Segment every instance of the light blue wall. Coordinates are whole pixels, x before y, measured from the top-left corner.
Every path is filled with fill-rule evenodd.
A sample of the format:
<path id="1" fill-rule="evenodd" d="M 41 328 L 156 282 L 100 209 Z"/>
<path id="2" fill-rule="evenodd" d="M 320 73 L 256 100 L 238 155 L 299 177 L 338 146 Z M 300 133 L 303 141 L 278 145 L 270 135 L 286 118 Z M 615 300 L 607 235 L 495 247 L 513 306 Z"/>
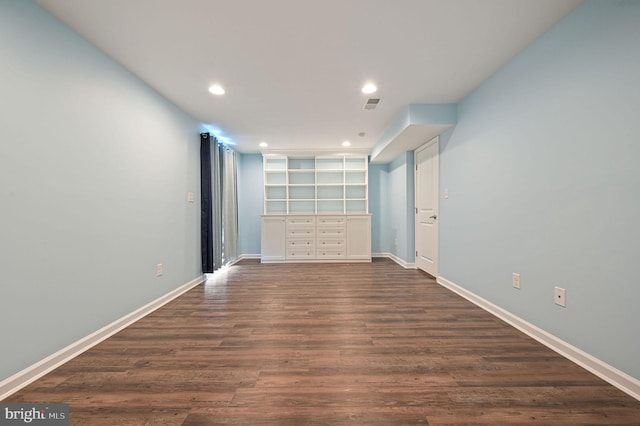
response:
<path id="1" fill-rule="evenodd" d="M 456 124 L 457 120 L 457 104 L 410 104 L 408 108 L 409 119 L 409 123 L 413 125 L 423 124 L 424 125 L 447 125 L 452 126 Z"/>
<path id="2" fill-rule="evenodd" d="M 640 170 L 638 166 L 640 125 L 640 24 L 640 1 L 587 1 L 459 104 L 457 126 L 441 144 L 441 189 L 449 188 L 449 199 L 441 199 L 440 258 L 441 275 L 627 373 L 640 379 L 640 334 L 637 323 L 640 284 L 636 273 L 640 248 Z M 567 308 L 561 308 L 553 304 L 553 286 L 567 289 Z M 521 273 L 522 290 L 511 288 L 511 272 Z"/>
<path id="3" fill-rule="evenodd" d="M 238 203 L 239 225 L 239 253 L 245 255 L 259 255 L 261 250 L 261 215 L 263 211 L 264 205 L 263 166 L 263 159 L 261 154 L 240 154 L 238 166 Z"/>
<path id="4" fill-rule="evenodd" d="M 401 154 L 388 165 L 388 197 L 386 203 L 389 220 L 387 225 L 390 241 L 391 253 L 409 263 L 413 263 L 415 259 L 415 229 L 414 210 L 415 206 L 414 197 L 414 151 L 408 151 Z"/>
<path id="5" fill-rule="evenodd" d="M 391 229 L 389 226 L 388 179 L 389 169 L 388 164 L 369 164 L 368 177 L 368 188 L 369 210 L 371 214 L 372 226 L 372 253 L 391 253 Z"/>
<path id="6" fill-rule="evenodd" d="M 0 2 L 0 257 L 0 335 L 2 339 L 0 381 L 175 288 L 201 275 L 199 249 L 199 202 L 187 204 L 187 191 L 199 194 L 199 125 L 109 58 L 30 1 L 6 0 Z M 164 276 L 155 278 L 155 264 L 164 263 Z"/>
<path id="7" fill-rule="evenodd" d="M 408 151 L 406 154 L 406 191 L 407 195 L 406 206 L 407 208 L 405 213 L 407 226 L 406 231 L 406 248 L 407 254 L 405 260 L 409 263 L 415 263 L 415 170 L 414 151 Z"/>

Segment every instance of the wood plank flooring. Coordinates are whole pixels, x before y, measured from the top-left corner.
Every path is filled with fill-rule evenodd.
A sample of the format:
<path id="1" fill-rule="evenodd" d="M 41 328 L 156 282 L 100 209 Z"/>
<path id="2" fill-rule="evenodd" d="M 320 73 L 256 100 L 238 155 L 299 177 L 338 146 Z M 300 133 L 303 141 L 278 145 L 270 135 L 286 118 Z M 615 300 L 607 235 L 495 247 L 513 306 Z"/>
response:
<path id="1" fill-rule="evenodd" d="M 640 425 L 640 403 L 439 285 L 426 273 L 403 269 L 389 260 L 376 260 L 370 264 L 329 264 L 263 265 L 255 261 L 242 261 L 218 278 L 196 288 L 8 398 L 4 402 L 60 402 L 69 404 L 72 425 L 206 425 L 227 424 L 250 425 L 391 425 L 402 424 L 461 425 Z"/>

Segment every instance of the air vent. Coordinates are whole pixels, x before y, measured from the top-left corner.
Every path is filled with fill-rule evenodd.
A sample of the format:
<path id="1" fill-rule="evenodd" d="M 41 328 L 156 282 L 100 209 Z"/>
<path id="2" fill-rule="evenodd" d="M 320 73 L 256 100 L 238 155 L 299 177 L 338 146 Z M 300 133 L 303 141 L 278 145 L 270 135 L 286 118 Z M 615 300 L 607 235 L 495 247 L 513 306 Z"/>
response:
<path id="1" fill-rule="evenodd" d="M 365 111 L 366 110 L 371 110 L 375 109 L 380 101 L 380 99 L 378 98 L 369 98 L 364 106 Z"/>

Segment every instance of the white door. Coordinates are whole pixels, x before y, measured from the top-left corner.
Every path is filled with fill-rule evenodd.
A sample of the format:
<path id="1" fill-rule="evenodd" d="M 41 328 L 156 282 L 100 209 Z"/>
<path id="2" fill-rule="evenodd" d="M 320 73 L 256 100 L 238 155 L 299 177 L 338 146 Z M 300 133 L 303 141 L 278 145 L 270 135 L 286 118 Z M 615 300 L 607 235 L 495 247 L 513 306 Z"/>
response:
<path id="1" fill-rule="evenodd" d="M 416 247 L 416 267 L 436 277 L 438 273 L 438 230 L 439 148 L 439 139 L 436 137 L 415 151 L 416 172 L 415 177 L 416 231 L 415 241 Z"/>

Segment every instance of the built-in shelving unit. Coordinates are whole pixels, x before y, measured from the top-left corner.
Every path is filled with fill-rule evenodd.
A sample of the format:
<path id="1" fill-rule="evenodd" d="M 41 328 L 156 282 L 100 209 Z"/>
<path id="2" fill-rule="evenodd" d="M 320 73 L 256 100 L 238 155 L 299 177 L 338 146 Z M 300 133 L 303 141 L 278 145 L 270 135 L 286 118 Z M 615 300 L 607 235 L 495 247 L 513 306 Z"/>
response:
<path id="1" fill-rule="evenodd" d="M 368 213 L 367 181 L 368 163 L 366 156 L 325 156 L 297 157 L 264 155 L 264 214 L 347 214 Z"/>

